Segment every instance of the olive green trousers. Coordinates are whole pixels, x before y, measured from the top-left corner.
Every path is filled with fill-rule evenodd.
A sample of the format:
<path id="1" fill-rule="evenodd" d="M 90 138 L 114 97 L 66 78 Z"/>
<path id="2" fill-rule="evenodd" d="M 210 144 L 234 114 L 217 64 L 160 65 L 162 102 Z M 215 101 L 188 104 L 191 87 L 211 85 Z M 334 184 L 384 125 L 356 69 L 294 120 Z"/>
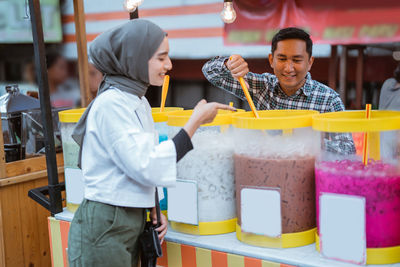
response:
<path id="1" fill-rule="evenodd" d="M 126 267 L 130 266 L 134 267 L 138 266 L 139 252 L 139 245 L 138 238 L 143 231 L 145 223 L 145 209 L 141 208 L 136 208 L 120 207 L 84 199 L 80 206 L 76 211 L 69 230 L 68 247 L 68 258 L 70 267 Z"/>

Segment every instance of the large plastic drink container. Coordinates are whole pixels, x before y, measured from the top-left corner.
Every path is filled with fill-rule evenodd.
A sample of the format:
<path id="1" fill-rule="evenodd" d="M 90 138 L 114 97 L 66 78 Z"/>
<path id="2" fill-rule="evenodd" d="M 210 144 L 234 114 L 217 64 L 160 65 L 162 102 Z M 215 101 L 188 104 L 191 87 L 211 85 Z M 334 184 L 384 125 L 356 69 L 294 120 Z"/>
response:
<path id="1" fill-rule="evenodd" d="M 318 236 L 316 244 L 318 249 L 324 249 L 322 242 L 324 237 L 319 240 L 323 229 L 327 229 L 324 235 L 340 235 L 345 229 L 339 230 L 335 233 L 330 232 L 324 218 L 333 212 L 333 208 L 327 209 L 326 201 L 332 201 L 332 197 L 337 201 L 347 201 L 348 205 L 338 207 L 339 211 L 350 206 L 350 203 L 361 203 L 360 214 L 357 218 L 364 222 L 355 226 L 355 229 L 364 229 L 366 248 L 366 264 L 384 264 L 400 262 L 400 168 L 399 164 L 400 156 L 400 112 L 390 111 L 372 111 L 370 119 L 366 119 L 365 111 L 348 111 L 322 114 L 315 117 L 313 121 L 313 128 L 320 134 L 320 154 L 316 160 L 316 193 Z M 330 218 L 345 223 L 349 227 L 354 223 L 343 218 Z M 362 142 L 356 146 L 353 137 L 361 137 Z M 347 238 L 343 238 L 343 244 L 350 242 Z"/>
<path id="2" fill-rule="evenodd" d="M 258 111 L 260 118 L 255 118 L 251 112 L 234 115 L 233 120 L 234 138 L 235 142 L 234 155 L 238 225 L 236 229 L 237 237 L 242 242 L 257 246 L 282 248 L 303 246 L 313 243 L 316 225 L 315 218 L 315 191 L 314 170 L 315 154 L 317 150 L 315 135 L 311 127 L 312 117 L 319 112 L 307 110 L 272 110 L 270 111 Z"/>
<path id="3" fill-rule="evenodd" d="M 220 110 L 212 123 L 201 125 L 192 138 L 193 150 L 187 153 L 177 164 L 177 176 L 178 180 L 176 188 L 168 189 L 168 219 L 170 220 L 172 229 L 180 232 L 198 235 L 222 234 L 235 231 L 236 217 L 233 158 L 233 141 L 230 129 L 232 116 L 235 112 Z M 167 124 L 171 127 L 169 136 L 172 137 L 184 126 L 189 119 L 193 111 L 189 110 L 169 115 Z"/>
<path id="4" fill-rule="evenodd" d="M 59 120 L 61 124 L 60 128 L 61 130 L 61 135 L 63 151 L 64 165 L 64 170 L 66 191 L 66 195 L 67 209 L 72 212 L 75 212 L 84 198 L 84 188 L 82 171 L 78 166 L 79 151 L 79 147 L 77 143 L 72 139 L 72 133 L 74 129 L 76 124 L 84 112 L 85 108 L 79 109 L 72 109 L 59 112 Z"/>

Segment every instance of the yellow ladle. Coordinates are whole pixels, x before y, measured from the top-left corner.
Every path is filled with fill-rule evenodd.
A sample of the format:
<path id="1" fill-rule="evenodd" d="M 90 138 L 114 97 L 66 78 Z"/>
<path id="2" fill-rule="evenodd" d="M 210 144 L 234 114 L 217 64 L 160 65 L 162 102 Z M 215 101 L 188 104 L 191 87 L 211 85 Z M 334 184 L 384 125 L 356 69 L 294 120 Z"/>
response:
<path id="1" fill-rule="evenodd" d="M 256 109 L 252 99 L 249 93 L 248 89 L 244 80 L 243 77 L 239 77 L 238 79 L 243 91 L 246 98 L 253 113 L 256 118 L 259 118 L 259 116 Z M 228 58 L 231 60 L 232 58 L 233 57 Z"/>
<path id="2" fill-rule="evenodd" d="M 165 103 L 168 91 L 169 83 L 169 75 L 165 75 L 163 84 L 162 88 L 161 103 L 160 108 L 160 112 L 163 112 L 165 107 Z"/>

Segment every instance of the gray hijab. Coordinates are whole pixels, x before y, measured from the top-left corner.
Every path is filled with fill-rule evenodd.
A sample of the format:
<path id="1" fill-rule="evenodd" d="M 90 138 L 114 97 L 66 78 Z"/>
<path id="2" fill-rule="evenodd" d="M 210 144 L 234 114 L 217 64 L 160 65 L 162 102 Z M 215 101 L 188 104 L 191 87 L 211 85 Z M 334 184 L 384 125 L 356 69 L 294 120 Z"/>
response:
<path id="1" fill-rule="evenodd" d="M 400 110 L 400 84 L 395 78 L 391 78 L 386 80 L 382 86 L 380 94 L 379 107 L 380 110 Z"/>
<path id="2" fill-rule="evenodd" d="M 95 67 L 103 73 L 104 77 L 98 89 L 98 96 L 112 86 L 124 91 L 140 97 L 144 96 L 149 85 L 148 62 L 163 41 L 166 34 L 163 30 L 153 23 L 149 21 L 141 19 L 133 19 L 122 25 L 105 32 L 98 36 L 90 45 L 89 52 L 91 60 Z M 85 133 L 87 116 L 95 99 L 89 105 L 77 124 L 71 136 L 80 147 L 78 166 L 81 167 L 81 157 L 83 140 Z"/>

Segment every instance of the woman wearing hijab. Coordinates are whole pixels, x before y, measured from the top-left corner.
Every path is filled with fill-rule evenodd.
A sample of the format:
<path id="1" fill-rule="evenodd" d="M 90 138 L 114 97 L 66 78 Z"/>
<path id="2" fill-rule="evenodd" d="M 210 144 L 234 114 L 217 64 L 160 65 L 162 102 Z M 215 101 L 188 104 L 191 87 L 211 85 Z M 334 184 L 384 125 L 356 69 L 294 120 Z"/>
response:
<path id="1" fill-rule="evenodd" d="M 102 34 L 95 39 L 90 47 L 90 56 L 94 66 L 104 74 L 96 99 L 90 104 L 75 128 L 73 137 L 81 147 L 81 151 L 79 160 L 84 178 L 85 190 L 85 198 L 76 212 L 69 231 L 68 254 L 70 266 L 137 266 L 139 253 L 138 239 L 144 228 L 146 215 L 145 210 L 155 206 L 155 186 L 170 187 L 176 183 L 176 164 L 192 147 L 191 138 L 198 127 L 213 120 L 219 109 L 233 109 L 226 105 L 201 101 L 197 104 L 189 121 L 173 139 L 158 144 L 155 132 L 149 104 L 144 96 L 149 85 L 161 86 L 166 73 L 173 67 L 168 55 L 169 49 L 167 36 L 157 25 L 145 20 L 135 19 Z M 161 226 L 157 229 L 161 243 L 167 231 L 167 219 L 162 215 Z M 156 223 L 154 207 L 151 213 L 153 223 Z"/>
<path id="2" fill-rule="evenodd" d="M 379 105 L 379 109 L 382 110 L 400 110 L 400 62 L 395 70 L 393 78 L 390 78 L 386 80 L 382 86 L 380 96 Z"/>

